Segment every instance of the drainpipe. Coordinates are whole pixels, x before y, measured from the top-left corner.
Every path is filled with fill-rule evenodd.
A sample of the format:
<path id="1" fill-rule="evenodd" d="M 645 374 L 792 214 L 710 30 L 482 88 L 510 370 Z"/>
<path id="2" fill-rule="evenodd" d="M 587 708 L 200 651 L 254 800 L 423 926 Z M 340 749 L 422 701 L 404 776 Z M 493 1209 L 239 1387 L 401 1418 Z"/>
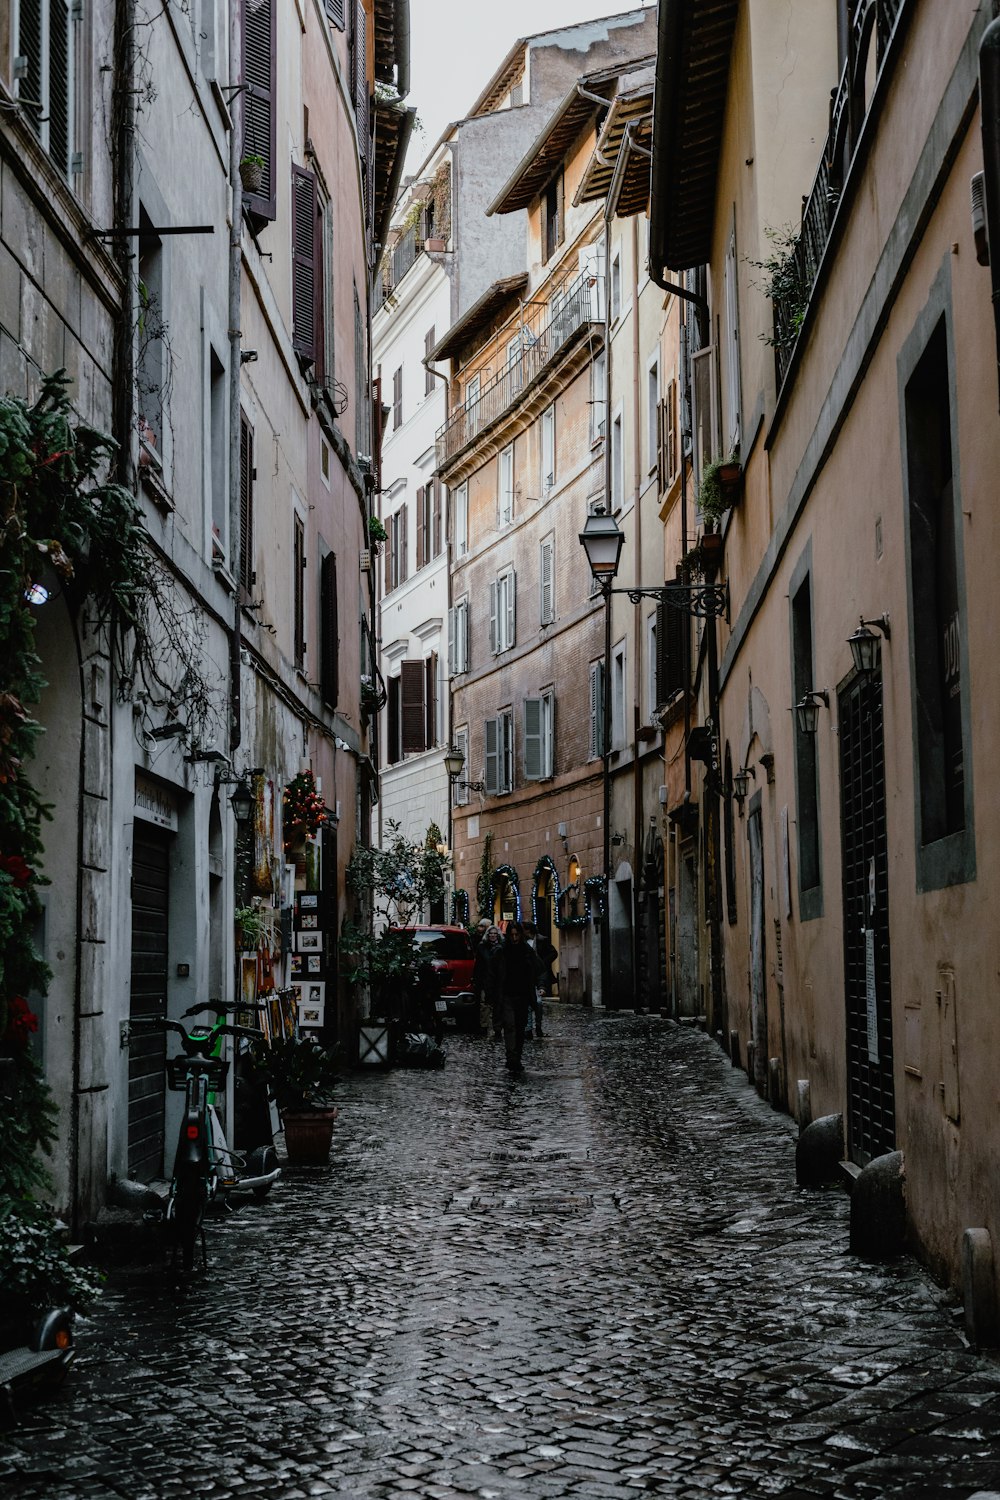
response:
<path id="1" fill-rule="evenodd" d="M 643 839 L 642 769 L 638 728 L 642 718 L 640 662 L 641 658 L 642 601 L 637 599 L 633 607 L 633 812 L 632 951 L 633 986 L 639 985 L 639 912 L 638 901 Z M 638 225 L 636 217 L 631 217 L 633 334 L 632 339 L 633 412 L 632 436 L 634 459 L 633 489 L 636 585 L 641 586 L 643 581 L 642 520 L 641 494 L 645 465 L 641 444 L 641 393 L 638 266 Z"/>
<path id="2" fill-rule="evenodd" d="M 449 617 L 453 602 L 452 584 L 453 554 L 453 541 L 450 522 L 450 506 L 446 506 L 446 622 Z M 449 844 L 452 861 L 453 874 L 452 893 L 456 890 L 456 870 L 453 843 L 453 808 L 454 784 L 449 778 L 447 789 L 447 819 L 449 831 Z M 447 670 L 448 686 L 446 724 L 446 755 L 453 745 L 453 699 L 451 679 L 451 666 L 449 660 Z M 450 377 L 434 368 L 426 357 L 420 361 L 426 371 L 444 383 L 444 420 L 446 425 L 449 417 Z M 446 911 L 445 921 L 450 921 L 454 914 Z"/>
<path id="3" fill-rule="evenodd" d="M 242 216 L 242 185 L 239 170 L 242 148 L 243 98 L 241 87 L 233 87 L 230 93 L 229 175 L 231 190 L 231 226 L 229 254 L 228 315 L 230 348 L 229 393 L 229 559 L 234 581 L 233 614 L 229 645 L 230 754 L 241 744 L 241 580 L 242 571 L 241 502 L 241 317 L 240 307 Z M 242 60 L 241 6 L 233 2 L 230 6 L 229 54 L 229 78 L 231 84 L 241 76 Z"/>
<path id="4" fill-rule="evenodd" d="M 992 289 L 992 301 L 997 354 L 998 388 L 1000 392 L 1000 19 L 996 19 L 985 29 L 979 49 L 981 115 L 986 213 Z"/>

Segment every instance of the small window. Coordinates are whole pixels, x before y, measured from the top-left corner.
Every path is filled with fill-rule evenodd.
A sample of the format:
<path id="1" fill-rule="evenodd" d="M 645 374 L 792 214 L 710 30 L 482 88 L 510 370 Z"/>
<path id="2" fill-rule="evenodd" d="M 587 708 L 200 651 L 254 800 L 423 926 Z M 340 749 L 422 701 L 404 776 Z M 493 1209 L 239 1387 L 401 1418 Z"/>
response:
<path id="1" fill-rule="evenodd" d="M 658 705 L 657 696 L 657 621 L 656 612 L 652 611 L 646 618 L 645 708 L 645 722 L 652 722 Z"/>
<path id="2" fill-rule="evenodd" d="M 605 350 L 601 350 L 595 357 L 592 365 L 591 392 L 591 412 L 590 431 L 591 443 L 595 444 L 605 436 L 606 420 L 606 402 L 607 398 L 606 377 L 607 366 Z"/>
<path id="3" fill-rule="evenodd" d="M 387 592 L 405 582 L 408 575 L 408 507 L 404 502 L 389 519 L 384 557 Z"/>
<path id="4" fill-rule="evenodd" d="M 402 425 L 403 419 L 402 401 L 403 369 L 399 366 L 393 375 L 392 422 L 392 427 L 395 431 Z"/>
<path id="5" fill-rule="evenodd" d="M 621 250 L 615 252 L 611 262 L 610 273 L 610 315 L 612 324 L 618 320 L 621 314 L 622 306 Z"/>
<path id="6" fill-rule="evenodd" d="M 647 463 L 649 474 L 657 473 L 660 451 L 660 424 L 659 415 L 660 393 L 659 362 L 655 357 L 647 368 Z"/>
<path id="7" fill-rule="evenodd" d="M 563 241 L 563 174 L 561 169 L 545 190 L 542 201 L 542 238 L 543 260 L 548 261 Z"/>
<path id="8" fill-rule="evenodd" d="M 623 415 L 620 407 L 612 420 L 610 464 L 611 492 L 611 503 L 613 512 L 620 510 L 624 501 L 624 466 Z"/>
<path id="9" fill-rule="evenodd" d="M 254 430 L 241 414 L 240 439 L 240 531 L 239 579 L 245 598 L 250 599 L 257 575 L 254 570 L 254 490 L 256 475 L 254 464 Z"/>
<path id="10" fill-rule="evenodd" d="M 604 661 L 598 661 L 591 664 L 589 676 L 590 700 L 589 723 L 589 759 L 601 758 L 604 752 Z"/>
<path id="11" fill-rule="evenodd" d="M 459 558 L 465 556 L 468 550 L 468 483 L 463 483 L 457 487 L 452 496 L 453 506 L 453 537 L 455 558 Z"/>
<path id="12" fill-rule="evenodd" d="M 515 611 L 516 577 L 513 568 L 503 570 L 490 585 L 490 638 L 492 654 L 499 654 L 512 648 L 515 643 Z"/>
<path id="13" fill-rule="evenodd" d="M 511 524 L 513 519 L 514 499 L 514 448 L 512 444 L 501 451 L 498 461 L 498 527 L 502 528 Z"/>
<path id="14" fill-rule="evenodd" d="M 553 403 L 542 414 L 540 423 L 541 451 L 541 490 L 544 497 L 554 488 L 556 473 L 556 449 L 555 406 Z"/>
<path id="15" fill-rule="evenodd" d="M 626 727 L 626 711 L 627 659 L 626 646 L 623 642 L 615 648 L 612 658 L 612 704 L 611 743 L 613 748 L 618 749 L 625 747 L 627 734 Z"/>
<path id="16" fill-rule="evenodd" d="M 469 653 L 469 617 L 468 598 L 464 597 L 456 601 L 449 613 L 449 667 L 452 674 L 458 674 L 468 671 Z"/>
<path id="17" fill-rule="evenodd" d="M 433 325 L 425 334 L 424 347 L 424 359 L 427 361 L 436 341 L 435 328 Z M 425 362 L 425 396 L 432 394 L 436 383 L 436 377 Z"/>
<path id="18" fill-rule="evenodd" d="M 480 375 L 477 373 L 469 378 L 466 385 L 464 409 L 466 417 L 466 436 L 471 438 L 478 430 L 480 418 L 479 402 L 480 398 Z"/>
<path id="19" fill-rule="evenodd" d="M 17 41 L 14 52 L 17 65 L 16 88 L 24 116 L 64 179 L 70 179 L 75 145 L 73 137 L 75 53 L 71 0 L 22 0 L 16 12 L 18 17 Z"/>
<path id="20" fill-rule="evenodd" d="M 322 436 L 320 439 L 320 464 L 321 478 L 325 486 L 329 489 L 331 482 L 331 451 L 329 445 Z"/>
<path id="21" fill-rule="evenodd" d="M 487 793 L 494 795 L 509 793 L 513 788 L 513 712 L 508 708 L 493 718 L 486 720 L 484 725 L 486 770 L 485 779 Z"/>
<path id="22" fill-rule="evenodd" d="M 453 744 L 463 757 L 463 770 L 460 776 L 452 783 L 453 799 L 454 805 L 466 805 L 469 800 L 469 779 L 475 779 L 471 775 L 468 763 L 469 743 L 469 737 L 467 728 L 455 729 L 452 738 Z"/>
<path id="23" fill-rule="evenodd" d="M 306 611 L 305 606 L 305 580 L 306 562 L 304 521 L 296 513 L 293 517 L 293 611 L 294 633 L 294 658 L 296 669 L 304 670 L 306 651 L 305 628 Z"/>
<path id="24" fill-rule="evenodd" d="M 523 707 L 524 741 L 523 751 L 524 763 L 524 775 L 526 780 L 544 780 L 552 777 L 554 764 L 554 696 L 550 690 L 538 697 L 525 699 Z"/>
<path id="25" fill-rule="evenodd" d="M 738 293 L 736 240 L 735 229 L 730 238 L 724 266 L 724 289 L 726 316 L 725 347 L 726 377 L 726 401 L 727 447 L 730 452 L 738 451 L 741 439 L 739 334 Z"/>

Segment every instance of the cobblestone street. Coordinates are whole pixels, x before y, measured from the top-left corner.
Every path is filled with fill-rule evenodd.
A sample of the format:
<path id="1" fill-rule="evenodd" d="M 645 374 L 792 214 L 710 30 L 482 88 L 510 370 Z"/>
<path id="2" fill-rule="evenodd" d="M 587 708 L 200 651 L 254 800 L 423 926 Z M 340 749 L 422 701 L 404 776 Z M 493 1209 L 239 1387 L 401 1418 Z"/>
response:
<path id="1" fill-rule="evenodd" d="M 186 1496 L 496 1497 L 769 1496 L 904 1497 L 919 1500 L 1000 1490 L 1000 1367 L 966 1347 L 959 1311 L 910 1260 L 879 1268 L 847 1256 L 848 1198 L 838 1190 L 805 1192 L 794 1187 L 794 1125 L 765 1105 L 707 1036 L 656 1018 L 596 1016 L 551 1006 L 546 1039 L 526 1044 L 527 1075 L 511 1081 L 494 1042 L 453 1037 L 444 1071 L 350 1075 L 342 1086 L 333 1168 L 285 1175 L 266 1203 L 209 1225 L 209 1269 L 180 1289 L 149 1268 L 114 1273 L 96 1314 L 79 1328 L 80 1355 L 64 1390 L 0 1439 L 0 1490 L 27 1500 Z"/>

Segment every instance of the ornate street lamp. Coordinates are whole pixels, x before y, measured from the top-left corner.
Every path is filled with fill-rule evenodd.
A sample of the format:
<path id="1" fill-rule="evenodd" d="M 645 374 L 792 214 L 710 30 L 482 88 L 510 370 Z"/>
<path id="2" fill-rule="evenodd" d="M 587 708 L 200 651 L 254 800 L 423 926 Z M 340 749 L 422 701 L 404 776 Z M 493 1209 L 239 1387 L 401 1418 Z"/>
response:
<path id="1" fill-rule="evenodd" d="M 850 647 L 856 672 L 862 677 L 869 678 L 874 674 L 880 654 L 880 639 L 867 626 L 875 626 L 888 641 L 891 637 L 889 617 L 887 613 L 877 619 L 871 620 L 860 619 L 858 629 L 848 638 L 847 643 Z"/>
<path id="2" fill-rule="evenodd" d="M 799 731 L 804 734 L 815 735 L 818 729 L 819 706 L 821 702 L 829 708 L 829 692 L 825 690 L 808 690 L 795 706 L 796 717 Z"/>

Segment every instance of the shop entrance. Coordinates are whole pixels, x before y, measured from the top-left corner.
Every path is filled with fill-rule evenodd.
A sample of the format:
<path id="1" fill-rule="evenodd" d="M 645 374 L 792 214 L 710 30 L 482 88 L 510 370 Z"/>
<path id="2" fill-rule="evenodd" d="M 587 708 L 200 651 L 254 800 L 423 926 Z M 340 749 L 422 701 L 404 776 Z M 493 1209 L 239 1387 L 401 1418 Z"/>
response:
<path id="1" fill-rule="evenodd" d="M 133 844 L 130 997 L 130 1018 L 166 1015 L 170 833 L 136 819 Z M 147 1182 L 163 1173 L 166 1033 L 141 1027 L 132 1034 L 129 1050 L 128 1169 L 130 1178 Z"/>

